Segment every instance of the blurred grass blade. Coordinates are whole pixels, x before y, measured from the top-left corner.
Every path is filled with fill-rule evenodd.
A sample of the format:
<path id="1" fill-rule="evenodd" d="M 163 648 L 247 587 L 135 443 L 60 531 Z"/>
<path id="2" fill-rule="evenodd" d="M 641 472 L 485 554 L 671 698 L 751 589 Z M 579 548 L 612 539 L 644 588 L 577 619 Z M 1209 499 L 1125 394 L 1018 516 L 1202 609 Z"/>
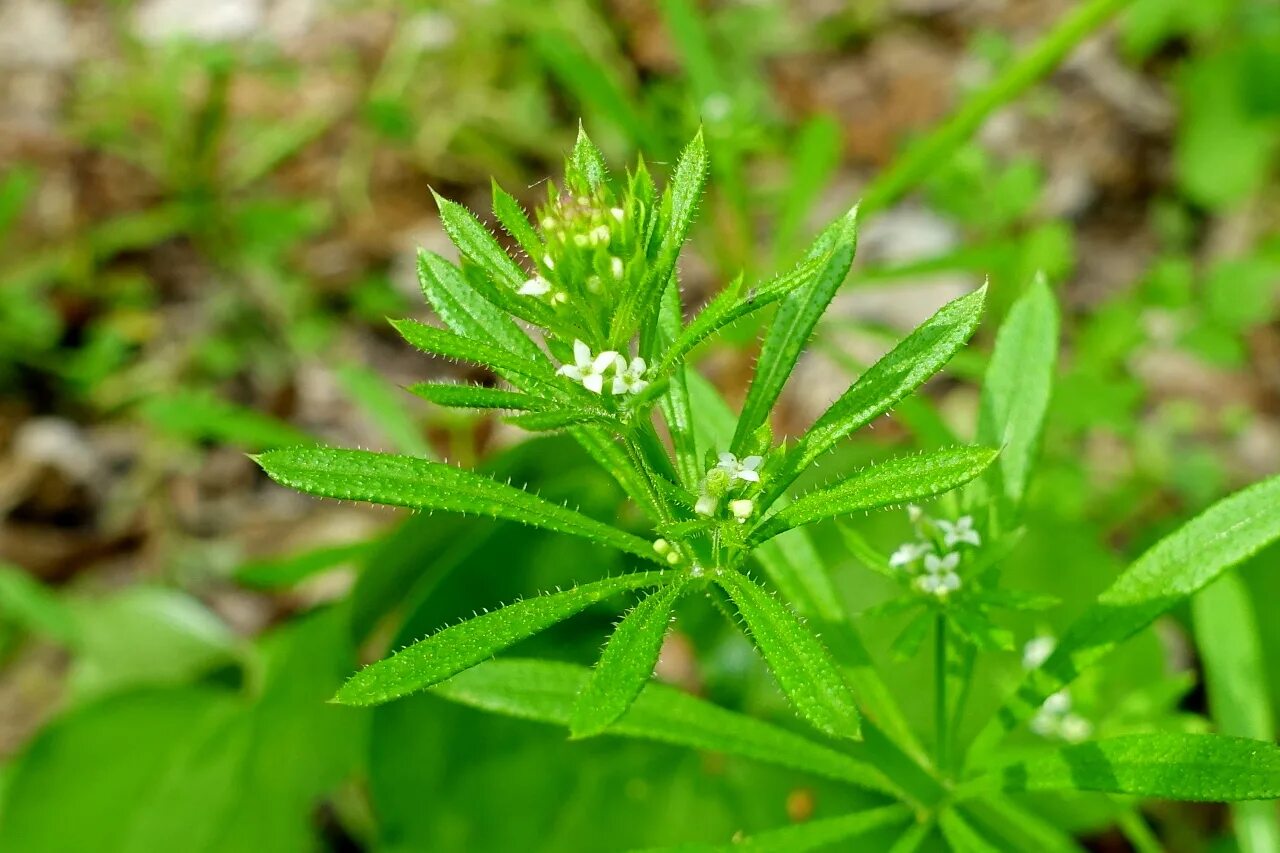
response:
<path id="1" fill-rule="evenodd" d="M 571 737 L 578 738 L 599 734 L 619 718 L 632 704 L 652 675 L 671 620 L 671 610 L 687 588 L 686 578 L 682 578 L 660 588 L 646 597 L 619 622 L 585 688 L 576 703 L 570 723 Z"/>
<path id="2" fill-rule="evenodd" d="M 976 132 L 988 116 L 1021 94 L 1041 78 L 1052 72 L 1073 49 L 1131 0 L 1089 0 L 1075 6 L 1044 36 L 1000 73 L 990 84 L 974 93 L 944 122 L 912 146 L 868 186 L 863 201 L 867 212 L 877 212 L 894 204 L 926 178 L 936 172 L 964 142 Z"/>
<path id="3" fill-rule="evenodd" d="M 1247 588 L 1236 572 L 1228 572 L 1192 599 L 1192 614 L 1196 640 L 1205 674 L 1210 708 L 1219 733 L 1274 742 L 1273 719 L 1257 619 Z M 1234 833 L 1243 853 L 1273 853 L 1280 850 L 1280 831 L 1274 804 L 1246 802 L 1233 806 Z"/>
<path id="4" fill-rule="evenodd" d="M 381 537 L 371 539 L 313 549 L 274 559 L 257 560 L 245 563 L 238 567 L 234 576 L 238 583 L 258 589 L 279 589 L 297 584 L 319 573 L 335 568 L 344 564 L 361 560 L 386 541 Z"/>
<path id="5" fill-rule="evenodd" d="M 767 663 L 781 689 L 800 716 L 819 730 L 833 737 L 857 739 L 861 736 L 860 717 L 851 691 L 827 650 L 813 633 L 778 599 L 738 572 L 720 569 L 715 571 L 713 579 L 729 596 L 737 608 L 745 627 Z"/>
<path id="6" fill-rule="evenodd" d="M 500 651 L 618 593 L 657 585 L 663 582 L 663 572 L 645 572 L 621 576 L 583 585 L 563 592 L 539 596 L 503 607 L 444 629 L 356 672 L 337 692 L 333 701 L 349 705 L 371 705 L 380 704 L 437 684 L 489 658 Z"/>
<path id="7" fill-rule="evenodd" d="M 702 844 L 689 844 L 666 848 L 651 848 L 640 853 L 807 853 L 807 851 L 836 849 L 832 845 L 856 845 L 840 849 L 855 849 L 860 837 L 894 825 L 907 823 L 913 815 L 906 805 L 890 805 L 837 817 L 820 819 L 735 839 L 726 845 Z"/>
<path id="8" fill-rule="evenodd" d="M 1057 355 L 1059 318 L 1054 296 L 1043 275 L 1038 275 L 1027 291 L 1014 305 L 997 333 L 994 351 L 983 382 L 977 436 L 977 442 L 1002 449 L 998 464 L 1005 499 L 1015 508 L 1020 504 L 1027 486 L 1038 445 L 1042 423 L 1049 404 Z"/>
<path id="9" fill-rule="evenodd" d="M 743 757 L 767 764 L 789 768 L 894 796 L 897 789 L 880 771 L 867 763 L 785 729 L 715 705 L 665 685 L 649 683 L 628 711 L 609 729 L 608 734 L 643 739 Z M 591 675 L 588 668 L 552 661 L 505 659 L 492 661 L 466 671 L 435 688 L 435 692 L 451 700 L 496 713 L 564 726 L 570 721 L 575 703 Z"/>
<path id="10" fill-rule="evenodd" d="M 748 545 L 757 545 L 789 529 L 842 515 L 921 500 L 949 491 L 980 475 L 997 458 L 996 450 L 980 447 L 958 447 L 922 455 L 902 456 L 871 466 L 832 486 L 809 492 L 765 518 L 748 536 Z"/>
<path id="11" fill-rule="evenodd" d="M 661 296 L 675 271 L 676 262 L 696 216 L 698 206 L 710 168 L 701 129 L 680 155 L 667 188 L 670 199 L 669 218 L 664 222 L 656 257 L 650 259 L 649 269 L 640 284 L 625 294 L 611 324 L 610 339 L 616 343 L 631 340 L 646 318 L 657 315 Z"/>
<path id="12" fill-rule="evenodd" d="M 533 396 L 518 392 L 483 386 L 460 383 L 424 383 L 411 384 L 407 390 L 416 396 L 440 406 L 454 408 L 487 409 L 498 409 L 520 411 L 543 407 L 545 403 Z"/>
<path id="13" fill-rule="evenodd" d="M 1005 733 L 1033 715 L 1047 697 L 1072 682 L 1079 674 L 1107 655 L 1120 643 L 1152 623 L 1158 617 L 1217 579 L 1222 573 L 1280 538 L 1280 477 L 1274 477 L 1225 498 L 1153 546 L 1117 578 L 1098 600 L 1068 629 L 1044 665 L 1029 673 L 1020 688 L 990 720 L 970 749 L 975 760 L 989 752 Z"/>
<path id="14" fill-rule="evenodd" d="M 265 452 L 254 458 L 270 477 L 283 485 L 321 497 L 362 501 L 423 510 L 440 510 L 501 518 L 581 537 L 652 560 L 658 559 L 648 541 L 526 492 L 477 473 L 418 458 L 353 450 L 326 448 L 294 448 Z"/>
<path id="15" fill-rule="evenodd" d="M 946 305 L 872 366 L 823 414 L 788 453 L 785 469 L 768 488 L 768 494 L 776 496 L 817 458 L 831 449 L 842 439 L 886 412 L 940 370 L 967 341 L 979 325 L 986 294 L 985 286 Z"/>
<path id="16" fill-rule="evenodd" d="M 177 391 L 147 398 L 141 405 L 141 417 L 163 432 L 189 440 L 210 441 L 233 445 L 249 451 L 255 451 L 316 443 L 311 436 L 287 422 L 256 410 L 220 399 L 209 392 L 195 391 Z"/>
<path id="17" fill-rule="evenodd" d="M 817 115 L 807 120 L 800 126 L 790 147 L 790 171 L 783 197 L 780 202 L 774 239 L 775 251 L 781 254 L 781 260 L 790 260 L 790 247 L 795 244 L 808 216 L 840 164 L 842 139 L 839 122 L 830 115 Z"/>
<path id="18" fill-rule="evenodd" d="M 766 422 L 803 349 L 807 345 L 817 323 L 847 276 L 856 251 L 857 237 L 857 207 L 850 214 L 829 225 L 815 240 L 801 262 L 821 257 L 828 258 L 820 273 L 804 287 L 789 294 L 782 300 L 765 336 L 752 380 L 733 436 L 732 450 L 739 453 L 754 431 Z"/>
<path id="19" fill-rule="evenodd" d="M 339 382 L 349 398 L 368 414 L 370 421 L 391 441 L 392 450 L 429 459 L 435 456 L 423 435 L 422 429 L 402 403 L 402 391 L 376 372 L 355 363 L 339 365 L 335 372 Z"/>
<path id="20" fill-rule="evenodd" d="M 963 786 L 966 794 L 976 794 L 996 784 L 1005 791 L 1090 791 L 1188 801 L 1223 802 L 1280 798 L 1280 747 L 1272 742 L 1220 735 L 1162 732 L 1130 735 L 1059 747 L 1046 754 L 1009 764 Z"/>
<path id="21" fill-rule="evenodd" d="M 0 621 L 14 623 L 26 630 L 45 635 L 65 644 L 74 644 L 78 637 L 78 628 L 72 615 L 53 591 L 42 584 L 22 568 L 0 561 Z"/>

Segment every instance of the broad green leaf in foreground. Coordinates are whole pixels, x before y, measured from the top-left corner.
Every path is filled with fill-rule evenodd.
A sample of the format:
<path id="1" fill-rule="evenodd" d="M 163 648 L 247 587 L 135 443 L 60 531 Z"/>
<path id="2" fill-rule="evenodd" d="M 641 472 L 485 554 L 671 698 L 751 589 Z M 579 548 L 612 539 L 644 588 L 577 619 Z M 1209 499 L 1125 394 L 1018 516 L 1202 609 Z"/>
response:
<path id="1" fill-rule="evenodd" d="M 996 784 L 1008 791 L 1048 791 L 1069 790 L 1092 791 L 1176 800 L 1221 802 L 1280 798 L 1280 746 L 1270 742 L 1221 735 L 1165 733 L 1131 735 L 1060 747 L 1047 754 L 1008 765 L 968 784 L 967 789 L 972 794 Z"/>
<path id="2" fill-rule="evenodd" d="M 978 441 L 1001 449 L 999 464 L 1004 496 L 1013 507 L 1020 504 L 1028 482 L 1043 420 L 1050 398 L 1057 352 L 1058 312 L 1052 291 L 1042 276 L 1038 276 L 1027 291 L 1015 304 L 997 334 L 994 351 L 984 378 L 978 426 Z"/>
<path id="3" fill-rule="evenodd" d="M 288 487 L 319 496 L 428 510 L 442 510 L 501 518 L 574 535 L 649 559 L 658 560 L 649 543 L 645 540 L 519 489 L 453 466 L 417 458 L 355 450 L 324 448 L 294 448 L 267 452 L 254 457 L 271 478 Z"/>
<path id="4" fill-rule="evenodd" d="M 651 593 L 625 616 L 614 631 L 586 687 L 576 704 L 570 726 L 572 737 L 585 737 L 599 733 L 626 711 L 652 675 L 671 619 L 672 607 L 687 588 L 686 579 L 682 578 Z"/>
<path id="5" fill-rule="evenodd" d="M 978 326 L 985 300 L 985 286 L 946 305 L 864 373 L 815 423 L 788 454 L 785 468 L 770 487 L 769 494 L 776 496 L 816 459 L 834 447 L 839 441 L 886 412 L 942 368 L 970 337 Z"/>
<path id="6" fill-rule="evenodd" d="M 879 770 L 860 760 L 763 721 L 719 707 L 665 685 L 651 683 L 644 688 L 631 708 L 610 727 L 607 734 L 645 739 L 743 757 L 773 765 L 791 768 L 893 796 L 897 789 Z M 569 725 L 576 700 L 591 677 L 589 668 L 552 661 L 505 659 L 483 663 L 434 688 L 435 692 L 451 700 L 496 713 L 563 726 Z"/>
<path id="7" fill-rule="evenodd" d="M 917 456 L 903 456 L 870 467 L 832 486 L 810 492 L 765 518 L 750 535 L 748 544 L 757 545 L 791 528 L 838 516 L 932 497 L 960 486 L 982 473 L 996 457 L 996 450 L 980 447 L 960 447 Z"/>
<path id="8" fill-rule="evenodd" d="M 353 675 L 333 698 L 337 703 L 352 705 L 370 705 L 383 703 L 434 685 L 490 657 L 500 651 L 618 593 L 658 585 L 663 582 L 663 572 L 647 572 L 620 576 L 584 585 L 562 592 L 540 596 L 512 604 L 444 629 L 397 652 L 390 657 L 374 663 Z"/>
<path id="9" fill-rule="evenodd" d="M 651 850 L 645 853 L 805 853 L 812 850 L 833 849 L 832 844 L 857 845 L 859 837 L 887 827 L 907 823 L 912 815 L 906 805 L 891 805 L 832 818 L 821 819 L 745 837 L 724 845 L 689 844 Z"/>
<path id="10" fill-rule="evenodd" d="M 833 737 L 858 739 L 860 735 L 860 718 L 852 692 L 826 649 L 812 632 L 775 597 L 741 574 L 732 570 L 717 570 L 712 577 L 734 602 L 749 632 L 783 692 L 801 717 L 818 729 Z"/>
<path id="11" fill-rule="evenodd" d="M 976 758 L 994 747 L 1003 734 L 1034 714 L 1048 696 L 1058 691 L 1114 649 L 1116 645 L 1140 631 L 1165 612 L 1214 581 L 1223 572 L 1280 538 L 1280 477 L 1274 477 L 1225 498 L 1153 546 L 1115 580 L 1063 636 L 1052 654 L 1040 668 L 1029 673 L 1022 685 L 980 733 L 971 750 Z"/>

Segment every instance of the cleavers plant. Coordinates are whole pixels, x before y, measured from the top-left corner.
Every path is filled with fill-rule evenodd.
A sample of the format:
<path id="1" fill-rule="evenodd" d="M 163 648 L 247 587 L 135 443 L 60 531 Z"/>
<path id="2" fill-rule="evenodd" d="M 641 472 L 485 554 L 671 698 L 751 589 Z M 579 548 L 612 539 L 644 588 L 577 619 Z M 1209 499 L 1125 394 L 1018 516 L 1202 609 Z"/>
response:
<path id="1" fill-rule="evenodd" d="M 648 567 L 511 604 L 441 630 L 356 673 L 334 697 L 341 703 L 371 706 L 431 687 L 449 698 L 497 711 L 567 725 L 573 737 L 619 733 L 748 755 L 858 785 L 905 804 L 778 831 L 761 849 L 805 850 L 897 824 L 906 828 L 899 846 L 909 851 L 936 831 L 955 849 L 986 849 L 978 814 L 993 815 L 1002 844 L 1074 849 L 1071 839 L 1004 795 L 1005 791 L 1071 789 L 1213 801 L 1280 796 L 1280 748 L 1244 739 L 1165 732 L 1088 741 L 1085 729 L 1011 760 L 997 750 L 1004 735 L 1033 717 L 1110 649 L 1280 535 L 1280 478 L 1264 482 L 1220 503 L 1139 559 L 1028 674 L 1026 681 L 965 754 L 952 744 L 978 651 L 1012 649 L 1011 635 L 995 626 L 992 609 L 1045 607 L 1051 599 L 999 588 L 1000 559 L 1017 542 L 1020 513 L 1052 384 L 1058 323 L 1052 291 L 1042 279 L 1027 289 L 1000 330 L 983 394 L 975 447 L 961 444 L 889 459 L 795 494 L 796 483 L 852 433 L 886 413 L 942 368 L 973 334 L 982 315 L 985 287 L 947 304 L 866 371 L 797 440 L 776 442 L 768 421 L 786 382 L 852 263 L 857 239 L 857 207 L 827 225 L 793 269 L 750 288 L 739 277 L 686 321 L 676 267 L 709 172 L 701 134 L 685 148 L 662 194 L 642 162 L 615 185 L 597 148 L 580 132 L 560 188 L 552 184 L 531 222 L 514 197 L 493 186 L 493 214 L 519 252 L 515 258 L 469 210 L 438 197 L 442 224 L 462 256 L 460 267 L 429 251 L 419 257 L 422 288 L 444 328 L 402 319 L 393 324 L 409 343 L 428 354 L 487 366 L 503 386 L 420 383 L 409 390 L 440 406 L 502 410 L 509 421 L 529 431 L 567 430 L 612 477 L 647 520 L 643 536 L 630 524 L 607 524 L 507 483 L 426 458 L 314 447 L 269 451 L 256 459 L 281 484 L 320 496 L 500 518 L 577 536 L 626 553 Z M 917 537 L 884 557 L 847 524 L 841 526 L 856 557 L 901 582 L 902 596 L 886 605 L 916 612 L 896 647 L 909 656 L 934 632 L 937 731 L 928 756 L 878 674 L 802 527 L 896 505 L 908 507 Z M 843 742 L 838 750 L 649 683 L 678 600 L 699 592 L 746 631 L 798 715 L 821 734 Z M 593 670 L 537 661 L 486 661 L 498 652 L 594 605 L 642 592 L 645 596 L 621 618 Z M 776 305 L 741 412 L 737 417 L 690 365 L 700 343 L 741 317 Z M 928 513 L 916 503 L 945 494 Z"/>

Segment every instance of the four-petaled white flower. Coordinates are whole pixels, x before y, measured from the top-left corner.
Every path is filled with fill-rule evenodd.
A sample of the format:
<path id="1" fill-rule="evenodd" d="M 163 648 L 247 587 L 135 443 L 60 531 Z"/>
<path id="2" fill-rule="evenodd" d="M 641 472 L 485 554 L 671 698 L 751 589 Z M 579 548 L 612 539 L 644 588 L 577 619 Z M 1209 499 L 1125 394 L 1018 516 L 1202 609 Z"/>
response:
<path id="1" fill-rule="evenodd" d="M 617 354 L 614 361 L 615 372 L 612 385 L 612 393 L 616 395 L 627 394 L 637 394 L 644 390 L 649 384 L 643 377 L 647 369 L 646 361 L 640 357 L 633 358 L 628 366 L 624 356 Z"/>
<path id="2" fill-rule="evenodd" d="M 1087 719 L 1073 711 L 1070 693 L 1065 689 L 1048 696 L 1029 723 L 1033 732 L 1044 737 L 1056 737 L 1071 743 L 1079 742 L 1088 738 L 1093 733 L 1093 726 Z"/>
<path id="3" fill-rule="evenodd" d="M 567 376 L 576 381 L 580 381 L 586 389 L 597 394 L 603 393 L 604 373 L 620 356 L 614 351 L 605 351 L 593 357 L 588 345 L 580 340 L 575 340 L 574 345 L 575 364 L 564 364 L 557 370 L 557 374 Z"/>
<path id="4" fill-rule="evenodd" d="M 953 522 L 940 519 L 936 521 L 938 528 L 942 531 L 945 545 L 949 547 L 954 547 L 962 542 L 976 547 L 981 545 L 981 539 L 979 533 L 974 529 L 972 516 L 965 515 Z"/>
<path id="5" fill-rule="evenodd" d="M 955 570 L 959 565 L 960 556 L 958 552 L 952 552 L 942 556 L 931 553 L 925 554 L 924 559 L 925 572 L 916 578 L 915 582 L 918 588 L 924 592 L 943 598 L 961 587 L 961 580 Z"/>
<path id="6" fill-rule="evenodd" d="M 1028 670 L 1037 669 L 1052 653 L 1056 645 L 1055 639 L 1050 636 L 1037 636 L 1026 643 L 1023 649 L 1022 664 L 1024 668 Z"/>
<path id="7" fill-rule="evenodd" d="M 719 455 L 719 462 L 715 467 L 726 472 L 731 478 L 756 483 L 760 482 L 760 476 L 758 470 L 764 459 L 758 455 L 752 455 L 739 460 L 734 453 L 724 452 Z"/>
<path id="8" fill-rule="evenodd" d="M 902 568 L 908 566 L 932 552 L 932 546 L 925 542 L 908 542 L 899 546 L 889 558 L 889 565 L 894 568 Z"/>
<path id="9" fill-rule="evenodd" d="M 545 278 L 536 275 L 526 281 L 517 291 L 518 294 L 523 295 L 542 296 L 549 292 L 551 288 L 551 284 Z"/>

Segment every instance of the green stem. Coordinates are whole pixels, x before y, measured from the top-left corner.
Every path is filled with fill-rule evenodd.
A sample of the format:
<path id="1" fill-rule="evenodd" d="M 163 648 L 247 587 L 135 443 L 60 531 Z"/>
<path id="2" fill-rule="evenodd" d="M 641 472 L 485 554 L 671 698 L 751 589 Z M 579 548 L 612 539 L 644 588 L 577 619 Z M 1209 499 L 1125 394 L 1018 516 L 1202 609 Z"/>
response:
<path id="1" fill-rule="evenodd" d="M 1131 0 L 1092 0 L 1079 6 L 1064 18 L 1029 50 L 1010 65 L 986 87 L 972 94 L 949 119 L 921 139 L 868 186 L 860 205 L 862 216 L 891 206 L 912 190 L 972 136 L 990 114 L 1013 99 L 1056 68 L 1077 45 Z"/>
<path id="2" fill-rule="evenodd" d="M 948 743 L 949 733 L 946 692 L 947 630 L 945 613 L 940 611 L 935 618 L 935 704 L 937 769 L 941 774 L 946 772 L 948 757 Z"/>

